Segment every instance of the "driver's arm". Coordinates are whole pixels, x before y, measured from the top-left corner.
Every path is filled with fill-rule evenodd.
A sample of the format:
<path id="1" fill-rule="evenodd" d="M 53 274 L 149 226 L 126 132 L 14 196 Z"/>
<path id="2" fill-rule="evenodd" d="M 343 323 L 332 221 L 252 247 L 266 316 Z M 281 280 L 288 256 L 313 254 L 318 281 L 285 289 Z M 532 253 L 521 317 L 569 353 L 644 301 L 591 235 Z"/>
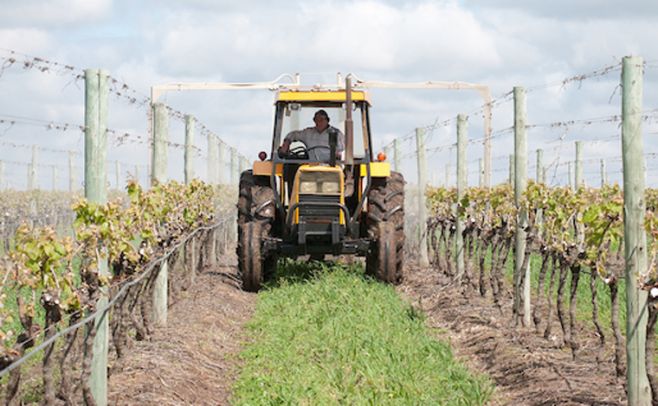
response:
<path id="1" fill-rule="evenodd" d="M 344 152 L 345 142 L 345 137 L 343 133 L 339 130 L 338 131 L 337 144 L 336 155 L 337 153 L 337 158 L 340 159 L 343 152 Z"/>
<path id="2" fill-rule="evenodd" d="M 283 142 L 281 146 L 278 148 L 278 152 L 281 154 L 287 154 L 289 150 L 290 145 L 292 141 L 290 139 L 286 138 Z"/>
<path id="3" fill-rule="evenodd" d="M 300 138 L 302 131 L 296 130 L 298 131 L 292 131 L 288 133 L 284 139 L 283 143 L 281 145 L 278 149 L 279 154 L 287 154 L 289 150 L 290 146 L 290 145 L 293 141 L 297 141 L 301 139 Z"/>

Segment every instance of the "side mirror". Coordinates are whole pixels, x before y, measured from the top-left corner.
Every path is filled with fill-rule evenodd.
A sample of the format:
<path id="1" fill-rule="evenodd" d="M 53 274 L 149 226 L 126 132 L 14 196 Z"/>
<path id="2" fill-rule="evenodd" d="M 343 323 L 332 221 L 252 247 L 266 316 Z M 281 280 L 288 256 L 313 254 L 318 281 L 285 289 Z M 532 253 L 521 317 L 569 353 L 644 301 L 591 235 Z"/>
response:
<path id="1" fill-rule="evenodd" d="M 336 130 L 332 128 L 329 131 L 329 140 L 330 156 L 330 160 L 329 162 L 331 166 L 335 166 L 336 164 L 336 154 L 337 144 L 338 134 Z"/>

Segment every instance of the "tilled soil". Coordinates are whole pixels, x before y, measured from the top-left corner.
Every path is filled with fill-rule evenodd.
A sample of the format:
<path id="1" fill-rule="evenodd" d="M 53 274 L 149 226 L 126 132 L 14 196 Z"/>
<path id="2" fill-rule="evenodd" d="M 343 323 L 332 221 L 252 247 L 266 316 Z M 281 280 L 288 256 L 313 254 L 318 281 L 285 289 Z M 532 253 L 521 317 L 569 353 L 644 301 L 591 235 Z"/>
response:
<path id="1" fill-rule="evenodd" d="M 234 266 L 217 266 L 198 275 L 194 286 L 174 305 L 170 307 L 167 327 L 157 329 L 148 341 L 134 343 L 120 370 L 109 378 L 109 403 L 119 405 L 227 405 L 231 386 L 240 369 L 237 355 L 246 339 L 243 327 L 254 311 L 255 294 L 240 291 Z"/>
<path id="2" fill-rule="evenodd" d="M 434 269 L 416 269 L 407 270 L 405 281 L 398 289 L 411 302 L 426 313 L 429 326 L 440 329 L 440 338 L 449 340 L 457 356 L 473 369 L 489 375 L 496 385 L 496 390 L 492 404 L 518 405 L 626 405 L 626 396 L 622 380 L 615 377 L 615 369 L 610 356 L 606 355 L 605 360 L 598 365 L 595 359 L 596 337 L 584 331 L 578 331 L 581 348 L 575 360 L 567 347 L 561 345 L 557 337 L 547 340 L 532 329 L 512 328 L 511 308 L 503 307 L 501 312 L 494 304 L 491 297 L 481 297 L 478 292 L 449 285 L 446 277 Z M 559 330 L 559 326 L 554 326 L 554 330 Z"/>

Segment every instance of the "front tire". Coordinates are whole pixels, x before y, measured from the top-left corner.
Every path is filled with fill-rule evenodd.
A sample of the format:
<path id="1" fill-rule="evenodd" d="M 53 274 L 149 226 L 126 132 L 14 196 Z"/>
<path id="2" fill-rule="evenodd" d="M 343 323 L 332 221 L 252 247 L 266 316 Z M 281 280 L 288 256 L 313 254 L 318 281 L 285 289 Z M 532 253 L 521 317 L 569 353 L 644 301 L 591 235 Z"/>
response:
<path id="1" fill-rule="evenodd" d="M 261 287 L 263 279 L 263 262 L 261 258 L 261 224 L 257 222 L 248 222 L 244 224 L 240 240 L 238 243 L 238 255 L 241 265 L 241 274 L 243 289 L 250 292 L 257 292 Z"/>
<path id="2" fill-rule="evenodd" d="M 274 253 L 263 254 L 263 239 L 271 236 L 276 207 L 273 192 L 267 177 L 255 176 L 250 169 L 241 174 L 239 186 L 238 215 L 237 223 L 238 233 L 238 243 L 236 249 L 238 260 L 238 273 L 243 283 L 243 289 L 252 292 L 257 292 L 260 288 L 264 279 L 269 279 L 275 274 L 277 258 Z"/>
<path id="3" fill-rule="evenodd" d="M 368 235 L 372 242 L 370 250 L 366 258 L 366 273 L 386 283 L 398 284 L 403 280 L 404 250 L 405 237 L 404 232 L 404 178 L 400 173 L 392 171 L 388 178 L 374 178 L 368 196 L 368 210 L 366 222 L 368 230 Z"/>

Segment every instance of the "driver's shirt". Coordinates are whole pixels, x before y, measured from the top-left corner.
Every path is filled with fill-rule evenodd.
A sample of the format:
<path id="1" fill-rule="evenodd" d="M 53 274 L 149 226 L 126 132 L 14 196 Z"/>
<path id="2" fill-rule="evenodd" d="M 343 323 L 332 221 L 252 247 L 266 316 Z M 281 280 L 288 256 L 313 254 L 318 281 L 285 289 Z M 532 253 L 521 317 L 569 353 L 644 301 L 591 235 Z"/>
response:
<path id="1" fill-rule="evenodd" d="M 313 147 L 322 146 L 329 148 L 329 130 L 332 129 L 336 130 L 338 134 L 337 141 L 337 145 L 336 149 L 338 154 L 342 153 L 344 149 L 344 134 L 338 129 L 332 126 L 328 126 L 324 131 L 320 132 L 317 131 L 316 127 L 309 127 L 302 130 L 292 131 L 286 135 L 285 139 L 290 140 L 290 142 L 297 141 L 304 143 L 308 151 L 310 149 L 309 158 L 313 160 L 324 160 L 322 156 L 327 155 L 328 149 L 323 151 L 323 149 L 313 149 Z"/>

